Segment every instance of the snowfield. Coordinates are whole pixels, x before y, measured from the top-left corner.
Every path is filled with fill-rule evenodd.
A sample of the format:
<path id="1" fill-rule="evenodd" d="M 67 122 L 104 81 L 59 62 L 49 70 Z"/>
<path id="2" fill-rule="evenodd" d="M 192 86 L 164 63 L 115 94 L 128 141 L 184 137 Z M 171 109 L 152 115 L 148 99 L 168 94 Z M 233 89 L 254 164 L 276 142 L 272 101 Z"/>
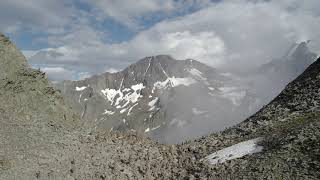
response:
<path id="1" fill-rule="evenodd" d="M 164 89 L 170 85 L 172 86 L 170 87 L 176 87 L 181 85 L 185 86 L 189 86 L 196 83 L 197 81 L 192 78 L 189 77 L 185 78 L 180 78 L 172 77 L 170 78 L 169 78 L 162 82 L 159 81 L 154 84 L 154 88 L 159 89 Z"/>
<path id="2" fill-rule="evenodd" d="M 256 144 L 259 142 L 263 140 L 263 138 L 255 138 L 257 139 L 253 139 L 239 143 L 229 147 L 223 149 L 209 155 L 210 156 L 205 157 L 205 159 L 209 161 L 209 163 L 213 165 L 219 163 L 223 163 L 229 160 L 240 158 L 246 155 L 250 155 L 252 154 L 261 152 L 263 149 L 263 147 Z"/>

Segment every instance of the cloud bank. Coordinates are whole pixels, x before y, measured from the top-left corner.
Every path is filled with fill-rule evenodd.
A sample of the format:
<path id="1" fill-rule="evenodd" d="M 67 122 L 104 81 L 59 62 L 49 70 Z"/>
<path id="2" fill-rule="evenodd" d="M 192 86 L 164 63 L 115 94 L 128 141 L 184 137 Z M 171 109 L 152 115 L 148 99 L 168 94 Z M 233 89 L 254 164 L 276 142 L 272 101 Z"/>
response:
<path id="1" fill-rule="evenodd" d="M 109 0 L 101 1 L 81 1 L 90 5 L 92 9 L 89 13 L 59 1 L 52 4 L 41 3 L 36 0 L 32 0 L 40 5 L 32 8 L 35 14 L 39 14 L 48 8 L 48 13 L 39 19 L 31 17 L 30 13 L 26 13 L 26 19 L 39 27 L 49 28 L 51 32 L 44 40 L 52 47 L 43 49 L 35 50 L 29 59 L 32 64 L 43 67 L 66 67 L 74 70 L 74 76 L 63 76 L 55 79 L 62 79 L 66 77 L 79 78 L 76 73 L 99 73 L 111 68 L 120 69 L 146 56 L 161 54 L 169 54 L 178 59 L 193 58 L 217 68 L 226 68 L 236 70 L 254 67 L 280 56 L 295 42 L 311 40 L 310 46 L 313 51 L 320 53 L 320 10 L 320 1 L 316 0 L 301 1 L 297 0 L 285 0 L 281 1 L 271 0 L 267 1 L 261 0 L 236 0 L 212 2 L 208 1 L 169 1 L 143 1 L 133 4 L 127 0 L 122 0 L 112 4 Z M 137 33 L 131 38 L 118 43 L 111 43 L 105 40 L 109 34 L 91 25 L 90 13 L 94 13 L 97 19 L 111 19 L 130 28 Z M 143 25 L 148 19 L 157 15 L 167 17 L 149 27 Z M 5 6 L 11 8 L 19 2 L 14 0 L 15 4 L 6 1 Z M 61 8 L 61 13 L 56 13 L 55 8 Z M 52 21 L 47 25 L 42 18 Z M 192 7 L 197 7 L 195 11 L 187 11 Z M 58 27 L 62 27 L 63 32 L 59 33 Z M 25 51 L 30 57 L 31 51 Z M 75 21 L 73 17 L 79 15 Z M 173 17 L 172 14 L 179 14 Z"/>

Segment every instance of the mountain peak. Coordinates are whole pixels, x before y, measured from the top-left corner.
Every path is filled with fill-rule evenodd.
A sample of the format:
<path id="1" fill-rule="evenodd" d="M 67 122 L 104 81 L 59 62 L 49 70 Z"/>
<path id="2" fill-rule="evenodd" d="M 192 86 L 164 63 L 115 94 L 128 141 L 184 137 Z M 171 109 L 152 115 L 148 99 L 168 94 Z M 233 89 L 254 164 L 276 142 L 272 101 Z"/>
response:
<path id="1" fill-rule="evenodd" d="M 0 78 L 2 79 L 11 75 L 18 71 L 20 69 L 24 67 L 27 67 L 27 62 L 24 56 L 23 55 L 9 39 L 9 38 L 4 35 L 0 33 L 0 50 L 1 48 L 0 55 Z"/>
<path id="2" fill-rule="evenodd" d="M 294 43 L 288 50 L 285 56 L 287 58 L 285 59 L 300 58 L 302 56 L 303 56 L 307 54 L 315 54 L 313 53 L 309 50 L 308 45 L 310 41 L 304 41 L 299 43 Z"/>

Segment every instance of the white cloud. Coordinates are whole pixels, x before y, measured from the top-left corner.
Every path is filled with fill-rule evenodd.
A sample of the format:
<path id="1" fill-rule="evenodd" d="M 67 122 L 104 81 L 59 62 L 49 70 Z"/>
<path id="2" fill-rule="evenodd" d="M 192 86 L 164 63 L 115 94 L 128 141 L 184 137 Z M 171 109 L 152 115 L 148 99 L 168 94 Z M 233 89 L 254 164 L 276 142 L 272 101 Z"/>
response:
<path id="1" fill-rule="evenodd" d="M 43 67 L 45 68 L 41 68 L 41 72 L 42 71 L 46 72 L 49 78 L 50 79 L 54 81 L 59 81 L 67 79 L 69 79 L 69 78 L 74 76 L 74 72 L 70 70 L 66 69 L 62 67 Z"/>
<path id="2" fill-rule="evenodd" d="M 215 65 L 219 64 L 223 60 L 225 53 L 225 48 L 223 40 L 217 36 L 213 31 L 209 32 L 197 32 L 193 33 L 187 30 L 183 31 L 183 28 L 181 31 L 165 32 L 158 33 L 154 31 L 158 29 L 152 29 L 149 31 L 147 31 L 139 35 L 130 42 L 130 43 L 123 45 L 123 48 L 128 49 L 128 54 L 133 55 L 137 57 L 141 57 L 154 55 L 161 54 L 168 54 L 172 55 L 175 59 L 185 59 L 190 58 L 210 62 L 211 65 Z M 140 44 L 140 46 L 136 46 L 136 44 Z"/>
<path id="3" fill-rule="evenodd" d="M 118 69 L 113 68 L 111 67 L 112 68 L 107 68 L 105 71 L 105 72 L 114 73 L 121 71 Z"/>
<path id="4" fill-rule="evenodd" d="M 23 50 L 22 52 L 25 57 L 28 58 L 29 58 L 37 54 L 39 51 L 34 50 L 36 51 L 32 50 Z"/>
<path id="5" fill-rule="evenodd" d="M 80 72 L 82 73 L 78 73 L 78 75 L 77 79 L 81 80 L 89 77 L 93 75 L 94 74 L 92 74 L 88 72 Z"/>
<path id="6" fill-rule="evenodd" d="M 61 0 L 54 1 L 32 0 L 24 1 L 26 0 L 11 0 L 7 1 L 1 1 L 0 6 L 0 31 L 8 33 L 14 33 L 20 29 L 25 28 L 29 29 L 33 31 L 40 29 L 46 31 L 50 31 L 51 33 L 58 32 L 62 28 L 68 24 L 71 20 L 75 10 L 71 6 L 68 2 Z"/>
<path id="7" fill-rule="evenodd" d="M 30 61 L 38 63 L 41 62 L 48 64 L 55 65 L 67 64 L 71 67 L 82 67 L 83 71 L 99 73 L 109 68 L 121 69 L 143 57 L 152 55 L 163 54 L 169 54 L 178 59 L 193 58 L 216 67 L 227 67 L 237 69 L 247 68 L 258 65 L 270 60 L 270 58 L 281 56 L 288 46 L 295 42 L 309 39 L 313 40 L 310 44 L 315 52 L 320 52 L 320 42 L 318 38 L 320 37 L 320 21 L 318 7 L 320 7 L 320 1 L 316 0 L 300 1 L 299 0 L 269 1 L 229 0 L 213 4 L 192 14 L 169 20 L 165 20 L 146 30 L 140 32 L 132 39 L 126 42 L 115 44 L 109 44 L 104 42 L 101 38 L 100 32 L 88 26 L 82 29 L 79 27 L 74 29 L 72 33 L 49 37 L 49 41 L 54 45 L 61 45 L 60 48 L 52 49 L 57 52 L 50 56 L 44 55 L 39 58 L 32 57 Z M 133 17 L 141 15 L 137 10 L 129 10 L 126 16 Z M 153 11 L 152 5 L 149 5 L 151 10 L 145 10 L 145 12 Z"/>
<path id="8" fill-rule="evenodd" d="M 172 13 L 176 13 L 186 11 L 191 7 L 196 8 L 200 8 L 206 5 L 210 4 L 210 0 L 149 0 L 141 0 L 137 1 L 127 0 L 119 0 L 115 1 L 113 0 L 94 0 L 88 1 L 88 3 L 95 7 L 97 11 L 101 11 L 103 15 L 129 27 L 133 28 L 137 28 L 142 25 L 142 21 L 150 19 L 153 16 L 169 15 Z"/>

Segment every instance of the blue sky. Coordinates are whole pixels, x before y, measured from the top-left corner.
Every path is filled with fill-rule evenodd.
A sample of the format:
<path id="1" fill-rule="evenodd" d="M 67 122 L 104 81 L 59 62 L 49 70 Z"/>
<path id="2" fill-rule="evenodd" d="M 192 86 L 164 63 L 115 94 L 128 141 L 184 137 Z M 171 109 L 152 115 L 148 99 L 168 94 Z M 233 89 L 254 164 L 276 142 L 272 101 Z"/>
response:
<path id="1" fill-rule="evenodd" d="M 240 69 L 257 66 L 266 62 L 275 57 L 279 57 L 293 43 L 304 41 L 311 39 L 310 48 L 319 54 L 320 44 L 318 38 L 320 34 L 320 11 L 318 11 L 320 4 L 319 0 L 285 0 L 281 1 L 271 0 L 218 0 L 142 0 L 138 1 L 128 0 L 72 0 L 68 1 L 60 0 L 53 1 L 37 0 L 12 0 L 0 2 L 0 31 L 9 36 L 23 52 L 34 67 L 38 67 L 47 72 L 52 80 L 77 79 L 101 72 L 119 70 L 136 61 L 146 56 L 161 54 L 169 54 L 178 59 L 193 58 L 216 68 L 227 68 Z"/>
<path id="2" fill-rule="evenodd" d="M 105 17 L 101 19 L 96 17 L 94 11 L 97 11 L 96 7 L 88 2 L 81 0 L 77 1 L 73 0 L 72 3 L 64 4 L 64 6 L 77 9 L 79 12 L 90 14 L 85 18 L 88 18 L 90 26 L 98 30 L 107 34 L 106 37 L 102 37 L 105 42 L 110 43 L 119 43 L 130 40 L 138 33 L 143 30 L 147 29 L 160 22 L 169 19 L 187 15 L 195 12 L 203 8 L 204 4 L 216 3 L 218 0 L 212 1 L 214 0 L 204 2 L 203 4 L 198 1 L 187 1 L 182 5 L 186 6 L 168 13 L 159 11 L 151 12 L 144 16 L 138 17 L 137 23 L 139 27 L 135 27 L 129 26 L 127 24 L 110 17 Z M 36 41 L 34 40 L 45 38 L 51 34 L 44 31 L 37 31 L 35 32 L 31 29 L 27 27 L 22 27 L 16 32 L 12 32 L 8 31 L 7 33 L 15 42 L 21 49 L 35 50 L 43 48 L 48 48 L 52 47 L 45 41 Z M 179 0 L 174 0 L 171 2 L 179 2 Z M 65 26 L 66 30 L 71 27 Z M 130 2 L 135 2 L 133 1 L 127 1 Z M 184 1 L 180 1 L 181 3 Z"/>

